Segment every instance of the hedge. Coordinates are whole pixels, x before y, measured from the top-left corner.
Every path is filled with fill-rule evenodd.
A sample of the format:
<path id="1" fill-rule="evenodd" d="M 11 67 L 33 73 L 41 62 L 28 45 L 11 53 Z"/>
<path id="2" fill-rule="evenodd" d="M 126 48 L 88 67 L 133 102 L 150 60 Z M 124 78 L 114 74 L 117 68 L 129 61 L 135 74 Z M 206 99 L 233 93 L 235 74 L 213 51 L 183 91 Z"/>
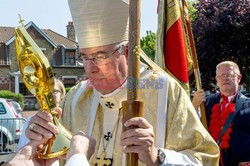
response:
<path id="1" fill-rule="evenodd" d="M 20 94 L 17 94 L 7 90 L 0 90 L 0 98 L 3 98 L 12 99 L 18 102 L 23 109 L 24 107 L 24 99 L 23 95 L 19 93 Z"/>
<path id="2" fill-rule="evenodd" d="M 66 87 L 65 89 L 67 94 L 68 90 L 69 92 L 72 87 Z"/>

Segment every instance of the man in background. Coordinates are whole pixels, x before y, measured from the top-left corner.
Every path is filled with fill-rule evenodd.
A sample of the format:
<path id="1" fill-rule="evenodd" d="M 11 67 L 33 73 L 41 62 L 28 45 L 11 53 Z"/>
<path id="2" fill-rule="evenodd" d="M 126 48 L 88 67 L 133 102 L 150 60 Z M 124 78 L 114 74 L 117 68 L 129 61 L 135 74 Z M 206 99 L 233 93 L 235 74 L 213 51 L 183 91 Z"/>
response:
<path id="1" fill-rule="evenodd" d="M 250 99 L 246 97 L 239 92 L 239 84 L 242 77 L 239 68 L 237 64 L 231 61 L 225 61 L 218 64 L 216 68 L 216 77 L 217 84 L 219 88 L 219 93 L 212 94 L 206 98 L 203 90 L 200 90 L 194 93 L 193 102 L 194 107 L 197 110 L 201 103 L 205 101 L 207 120 L 210 134 L 219 145 L 221 150 L 221 156 L 220 165 L 229 166 L 236 166 L 240 163 L 250 161 Z M 223 127 L 228 123 L 227 121 L 232 114 L 236 114 L 229 126 L 224 133 L 220 137 Z M 238 104 L 240 109 L 236 112 L 236 108 Z"/>

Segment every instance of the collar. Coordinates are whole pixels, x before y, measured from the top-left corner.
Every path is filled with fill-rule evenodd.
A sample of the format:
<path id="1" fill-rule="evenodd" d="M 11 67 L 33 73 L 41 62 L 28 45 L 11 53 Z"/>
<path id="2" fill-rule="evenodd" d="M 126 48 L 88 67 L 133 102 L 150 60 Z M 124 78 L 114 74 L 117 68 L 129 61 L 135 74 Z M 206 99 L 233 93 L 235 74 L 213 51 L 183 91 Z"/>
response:
<path id="1" fill-rule="evenodd" d="M 120 88 L 117 89 L 111 93 L 104 95 L 103 95 L 99 92 L 95 90 L 94 92 L 97 93 L 101 94 L 99 95 L 101 96 L 99 101 L 103 108 L 108 111 L 118 111 L 121 106 L 121 102 L 119 101 L 123 101 L 126 100 L 127 96 L 127 81 L 125 81 Z"/>
<path id="2" fill-rule="evenodd" d="M 222 94 L 220 94 L 222 100 L 223 99 L 224 101 L 226 98 L 228 103 L 233 101 L 233 100 L 235 97 L 237 93 L 235 94 L 230 96 L 226 96 Z"/>
<path id="3" fill-rule="evenodd" d="M 235 96 L 236 95 L 231 95 L 233 96 L 228 96 L 228 101 L 231 102 Z"/>

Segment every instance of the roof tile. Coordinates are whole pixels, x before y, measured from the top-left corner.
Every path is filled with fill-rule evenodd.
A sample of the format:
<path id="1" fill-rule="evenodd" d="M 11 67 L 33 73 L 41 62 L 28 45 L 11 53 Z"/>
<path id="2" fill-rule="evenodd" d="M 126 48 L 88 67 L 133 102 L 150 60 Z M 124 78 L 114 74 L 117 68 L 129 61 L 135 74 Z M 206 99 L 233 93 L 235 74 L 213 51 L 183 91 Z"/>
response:
<path id="1" fill-rule="evenodd" d="M 67 48 L 65 49 L 75 49 L 77 46 L 77 42 L 70 40 L 70 39 L 63 36 L 49 29 L 42 29 L 42 30 L 57 46 L 59 45 L 63 45 Z M 0 43 L 6 43 L 9 39 L 13 37 L 14 33 L 14 27 L 0 27 Z"/>
<path id="2" fill-rule="evenodd" d="M 14 34 L 14 28 L 12 27 L 0 27 L 0 43 L 6 43 Z"/>
<path id="3" fill-rule="evenodd" d="M 42 29 L 42 30 L 52 41 L 58 45 L 64 45 L 66 48 L 71 49 L 75 49 L 77 46 L 77 42 L 70 40 L 70 39 L 63 36 L 49 29 Z"/>

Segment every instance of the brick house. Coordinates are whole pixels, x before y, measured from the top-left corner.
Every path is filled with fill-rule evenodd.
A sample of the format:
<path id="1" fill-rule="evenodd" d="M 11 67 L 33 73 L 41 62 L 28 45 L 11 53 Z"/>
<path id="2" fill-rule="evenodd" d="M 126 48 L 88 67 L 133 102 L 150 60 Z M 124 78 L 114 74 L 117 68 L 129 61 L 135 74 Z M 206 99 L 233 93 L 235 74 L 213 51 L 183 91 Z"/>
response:
<path id="1" fill-rule="evenodd" d="M 56 78 L 60 79 L 64 83 L 65 87 L 71 87 L 80 81 L 85 79 L 83 67 L 77 65 L 76 60 L 79 54 L 78 44 L 75 40 L 75 31 L 72 22 L 68 22 L 67 29 L 67 38 L 49 29 L 39 29 L 32 21 L 25 25 L 26 30 L 41 49 L 45 55 L 48 59 L 52 67 L 55 74 Z M 16 93 L 20 93 L 24 95 L 25 99 L 25 105 L 27 109 L 32 109 L 36 103 L 36 99 L 26 88 L 22 80 L 17 63 L 15 41 L 14 31 L 15 27 L 0 27 L 0 90 L 9 90 Z"/>

